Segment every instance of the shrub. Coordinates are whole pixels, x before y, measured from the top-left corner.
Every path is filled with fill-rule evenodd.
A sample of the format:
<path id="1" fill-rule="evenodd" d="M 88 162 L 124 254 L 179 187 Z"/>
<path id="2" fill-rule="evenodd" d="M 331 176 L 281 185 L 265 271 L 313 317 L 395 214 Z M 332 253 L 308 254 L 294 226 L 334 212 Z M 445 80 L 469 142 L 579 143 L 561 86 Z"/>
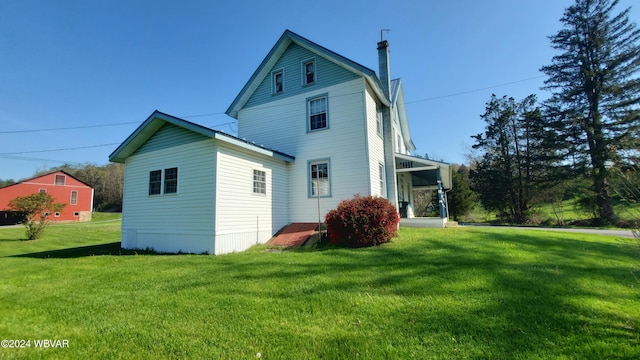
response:
<path id="1" fill-rule="evenodd" d="M 62 211 L 62 210 L 66 204 L 62 203 L 55 203 L 53 197 L 46 193 L 35 193 L 30 195 L 16 198 L 9 202 L 9 207 L 14 210 L 25 214 L 25 220 L 23 224 L 25 225 L 28 239 L 33 240 L 40 238 L 47 224 L 46 219 L 50 213 Z"/>
<path id="2" fill-rule="evenodd" d="M 352 199 L 344 200 L 338 204 L 337 209 L 329 211 L 325 217 L 329 238 L 331 243 L 338 245 L 350 247 L 360 247 L 373 246 L 390 241 L 391 238 L 396 236 L 399 217 L 396 208 L 386 199 L 379 197 L 355 195 Z"/>

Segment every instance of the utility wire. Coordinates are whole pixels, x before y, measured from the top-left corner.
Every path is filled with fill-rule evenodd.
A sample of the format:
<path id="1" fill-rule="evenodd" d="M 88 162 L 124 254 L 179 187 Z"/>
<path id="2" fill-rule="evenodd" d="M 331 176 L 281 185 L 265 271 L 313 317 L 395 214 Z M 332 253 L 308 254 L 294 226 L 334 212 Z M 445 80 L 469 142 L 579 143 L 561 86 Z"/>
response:
<path id="1" fill-rule="evenodd" d="M 75 150 L 93 148 L 111 146 L 119 145 L 121 143 L 109 143 L 111 144 L 106 144 L 96 145 L 77 147 L 56 149 L 42 150 L 26 151 L 16 152 L 4 153 L 0 153 L 0 155 L 18 155 L 23 154 L 42 153 L 53 152 L 62 151 Z"/>
<path id="2" fill-rule="evenodd" d="M 545 75 L 538 76 L 520 80 L 495 85 L 477 89 L 459 92 L 435 97 L 418 100 L 405 102 L 405 104 L 411 104 L 420 102 L 424 102 L 436 100 L 451 97 L 482 91 L 495 88 L 514 84 L 533 80 L 545 77 Z"/>
<path id="3" fill-rule="evenodd" d="M 490 86 L 476 89 L 459 92 L 423 99 L 411 101 L 405 101 L 405 104 L 410 104 L 430 101 L 472 93 L 500 87 L 538 79 L 545 77 L 545 75 L 538 76 L 524 79 Z M 0 134 L 6 134 L 29 133 L 37 132 L 58 131 L 93 128 L 140 124 L 140 121 L 128 122 L 93 125 L 69 127 L 27 130 L 20 130 L 0 131 Z M 181 118 L 188 118 L 224 115 L 224 112 L 214 112 L 216 113 L 194 114 L 196 115 L 181 116 Z M 288 103 L 284 103 L 268 105 L 262 105 L 261 108 L 267 108 L 284 106 L 288 106 L 295 103 L 293 101 Z M 359 92 L 340 94 L 336 94 L 329 96 L 332 98 L 352 95 L 362 93 L 360 90 Z M 227 125 L 232 126 L 233 122 L 226 123 L 212 126 L 210 127 L 213 128 Z"/>

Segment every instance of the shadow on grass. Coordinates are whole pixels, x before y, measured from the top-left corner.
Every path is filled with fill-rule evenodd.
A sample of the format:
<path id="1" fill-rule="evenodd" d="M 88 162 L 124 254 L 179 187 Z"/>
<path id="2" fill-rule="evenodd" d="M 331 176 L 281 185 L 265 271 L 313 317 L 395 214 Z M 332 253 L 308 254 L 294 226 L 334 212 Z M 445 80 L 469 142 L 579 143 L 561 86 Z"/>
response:
<path id="1" fill-rule="evenodd" d="M 637 334 L 638 319 L 597 307 L 604 302 L 612 305 L 633 300 L 633 293 L 607 290 L 610 285 L 625 287 L 634 279 L 623 263 L 629 256 L 629 244 L 581 240 L 570 234 L 553 236 L 475 231 L 468 240 L 437 238 L 426 233 L 419 235 L 420 241 L 376 248 L 344 249 L 324 244 L 312 249 L 291 250 L 285 265 L 271 255 L 250 261 L 234 263 L 232 267 L 225 269 L 233 284 L 241 283 L 254 284 L 264 282 L 279 284 L 266 290 L 259 287 L 230 286 L 222 291 L 242 298 L 303 299 L 309 302 L 347 292 L 347 298 L 362 299 L 363 293 L 381 299 L 416 299 L 408 302 L 398 301 L 385 310 L 385 316 L 398 321 L 390 321 L 390 326 L 418 338 L 442 337 L 452 339 L 452 355 L 483 358 L 572 357 L 575 349 L 605 356 L 614 349 L 623 357 L 632 356 L 622 344 L 640 345 L 640 338 Z M 181 283 L 172 291 L 189 290 L 193 284 Z M 316 254 L 311 261 L 304 252 Z M 349 317 L 351 312 L 347 311 L 340 316 Z M 614 262 L 604 263 L 603 258 Z"/>
<path id="2" fill-rule="evenodd" d="M 79 258 L 83 257 L 107 255 L 116 256 L 147 255 L 176 255 L 172 254 L 158 253 L 153 251 L 145 250 L 127 250 L 120 247 L 121 242 L 114 242 L 104 244 L 61 249 L 38 252 L 22 254 L 10 256 L 10 257 L 47 259 L 50 258 L 58 258 L 62 259 L 69 258 Z"/>

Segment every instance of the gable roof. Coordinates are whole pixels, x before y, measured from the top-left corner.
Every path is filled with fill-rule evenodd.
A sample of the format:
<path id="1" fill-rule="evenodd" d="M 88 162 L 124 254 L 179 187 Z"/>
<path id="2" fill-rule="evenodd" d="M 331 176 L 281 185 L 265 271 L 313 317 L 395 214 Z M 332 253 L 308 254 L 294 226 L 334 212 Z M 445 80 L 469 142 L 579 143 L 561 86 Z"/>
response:
<path id="1" fill-rule="evenodd" d="M 397 108 L 400 126 L 403 137 L 410 151 L 414 151 L 416 147 L 411 138 L 410 133 L 408 121 L 408 117 L 406 111 L 404 100 L 404 96 L 402 84 L 400 78 L 391 81 L 391 101 L 392 107 Z"/>
<path id="2" fill-rule="evenodd" d="M 47 176 L 58 173 L 61 173 L 72 178 L 77 181 L 86 186 L 92 188 L 92 186 L 74 176 L 66 171 L 62 170 L 54 170 L 43 174 L 17 182 L 16 183 L 0 187 L 0 189 L 2 189 L 17 185 L 28 182 Z"/>
<path id="3" fill-rule="evenodd" d="M 264 78 L 270 74 L 272 68 L 284 53 L 292 42 L 352 72 L 364 77 L 382 103 L 388 106 L 390 102 L 383 89 L 380 81 L 374 71 L 326 48 L 315 43 L 289 30 L 285 30 L 282 35 L 264 59 L 229 107 L 226 111 L 226 114 L 237 119 L 238 111 L 243 108 L 246 103 L 251 97 L 258 87 Z"/>
<path id="4" fill-rule="evenodd" d="M 250 150 L 254 152 L 273 157 L 289 162 L 293 162 L 295 157 L 236 137 L 222 132 L 205 127 L 183 119 L 155 110 L 120 146 L 112 153 L 108 156 L 110 161 L 118 163 L 124 163 L 125 159 L 131 155 L 160 129 L 163 125 L 167 123 L 189 130 L 207 137 L 212 138 Z"/>

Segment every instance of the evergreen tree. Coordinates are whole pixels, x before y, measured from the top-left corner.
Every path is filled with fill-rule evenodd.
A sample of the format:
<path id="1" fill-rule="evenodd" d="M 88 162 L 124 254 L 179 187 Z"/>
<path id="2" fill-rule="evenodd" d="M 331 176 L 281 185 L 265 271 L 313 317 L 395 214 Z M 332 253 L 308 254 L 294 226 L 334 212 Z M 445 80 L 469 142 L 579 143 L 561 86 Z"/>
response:
<path id="1" fill-rule="evenodd" d="M 554 94 L 547 103 L 548 114 L 551 120 L 550 124 L 558 131 L 560 141 L 567 150 L 566 156 L 575 168 L 584 169 L 592 179 L 597 216 L 601 223 L 614 223 L 616 219 L 607 184 L 608 167 L 612 162 L 621 160 L 625 157 L 638 155 L 640 132 L 640 80 L 637 75 L 640 68 L 640 31 L 629 19 L 630 7 L 619 13 L 613 13 L 619 0 L 576 0 L 574 4 L 566 9 L 561 21 L 564 27 L 555 35 L 550 37 L 552 47 L 561 53 L 552 58 L 552 64 L 541 68 L 548 77 L 545 88 Z"/>
<path id="2" fill-rule="evenodd" d="M 555 139 L 554 133 L 547 128 L 537 105 L 535 96 L 531 95 L 520 102 L 508 97 L 497 98 L 494 94 L 487 104 L 485 114 L 481 115 L 486 124 L 485 133 L 474 136 L 476 142 L 472 147 L 482 153 L 470 175 L 473 189 L 477 192 L 480 201 L 486 209 L 498 212 L 500 216 L 511 222 L 522 223 L 527 222 L 530 208 L 538 199 L 540 192 L 551 178 L 551 170 L 557 155 L 553 143 Z"/>
<path id="3" fill-rule="evenodd" d="M 474 205 L 476 196 L 469 186 L 469 170 L 464 164 L 459 166 L 454 166 L 452 173 L 452 190 L 448 192 L 447 198 L 449 207 L 449 212 L 452 218 L 457 221 L 462 216 L 467 215 Z"/>

